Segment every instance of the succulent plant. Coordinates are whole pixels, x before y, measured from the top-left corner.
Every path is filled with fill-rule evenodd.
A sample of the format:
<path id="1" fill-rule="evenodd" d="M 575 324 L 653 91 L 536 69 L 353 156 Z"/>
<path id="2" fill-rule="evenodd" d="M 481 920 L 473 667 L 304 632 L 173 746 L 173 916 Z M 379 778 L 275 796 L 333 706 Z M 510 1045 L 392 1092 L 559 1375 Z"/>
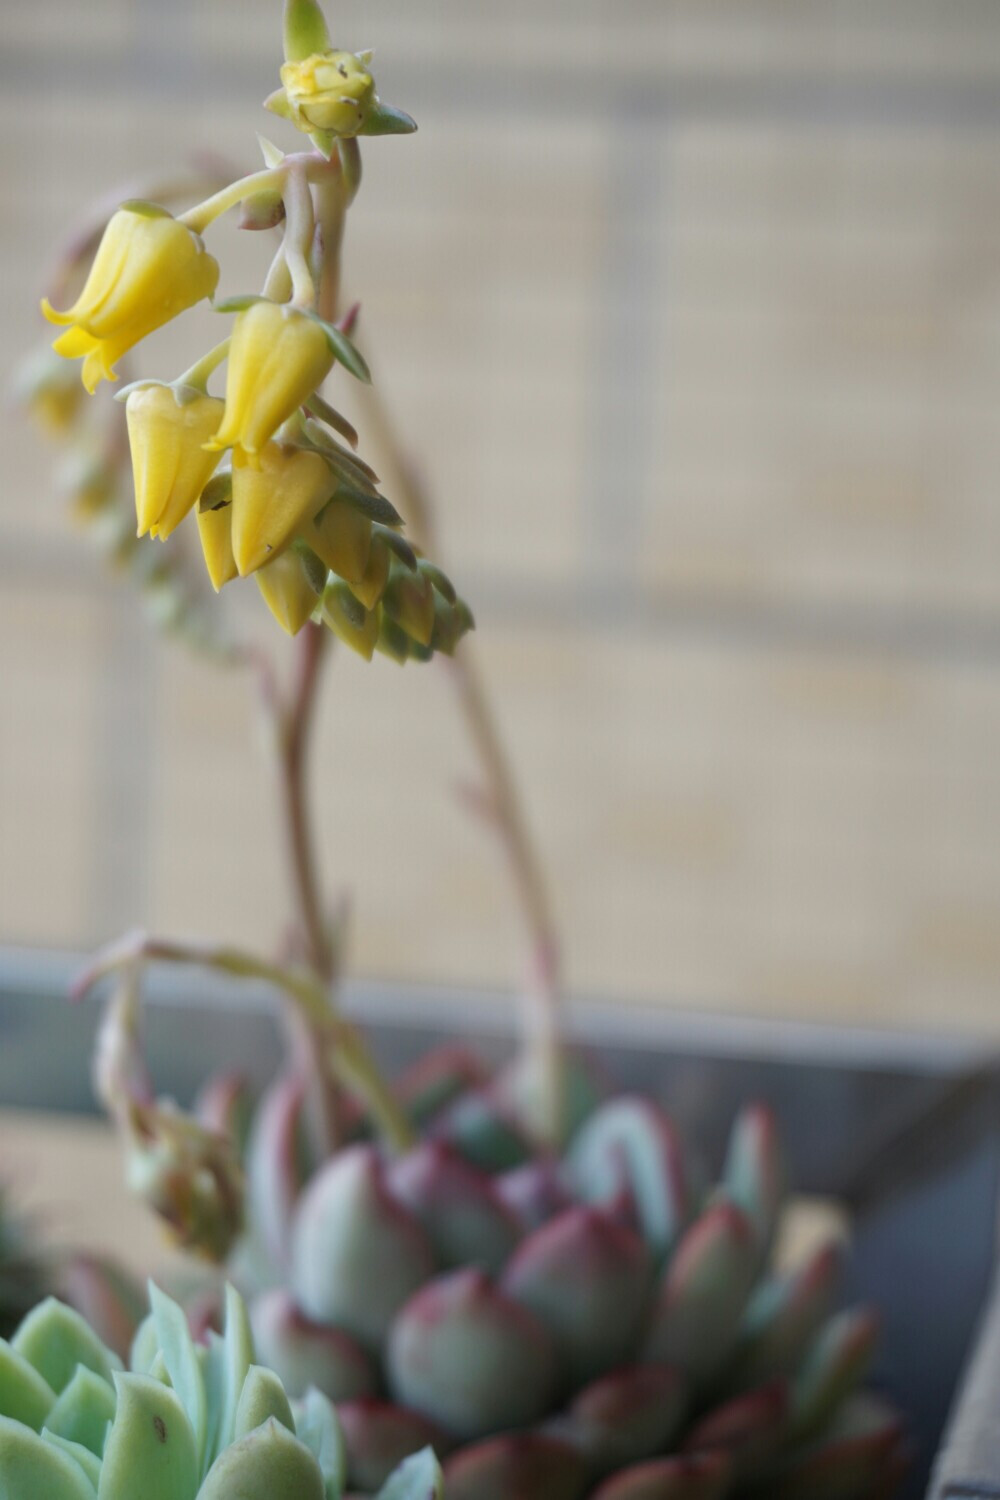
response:
<path id="1" fill-rule="evenodd" d="M 0 1341 L 0 1495 L 5 1500 L 223 1500 L 337 1500 L 344 1492 L 344 1443 L 336 1413 L 328 1400 L 314 1389 L 291 1403 L 277 1375 L 257 1363 L 246 1308 L 234 1289 L 227 1289 L 225 1335 L 210 1334 L 204 1346 L 193 1342 L 183 1310 L 154 1286 L 150 1287 L 150 1312 L 136 1334 L 128 1373 L 78 1312 L 50 1297 L 25 1316 L 9 1342 Z M 441 1495 L 441 1474 L 432 1452 L 413 1454 L 382 1488 L 382 1500 L 430 1500 Z"/>
<path id="2" fill-rule="evenodd" d="M 252 1299 L 250 1315 L 259 1348 L 294 1396 L 314 1384 L 338 1402 L 351 1485 L 374 1490 L 405 1454 L 430 1444 L 442 1460 L 450 1500 L 583 1500 L 708 1500 L 733 1495 L 860 1497 L 888 1494 L 899 1470 L 901 1423 L 885 1401 L 860 1389 L 876 1342 L 877 1319 L 868 1309 L 833 1311 L 840 1248 L 825 1242 L 792 1271 L 771 1269 L 785 1188 L 775 1121 L 764 1107 L 748 1107 L 735 1122 L 718 1185 L 706 1191 L 688 1166 L 673 1124 L 657 1103 L 637 1096 L 598 1101 L 592 1073 L 575 1064 L 566 1091 L 573 1129 L 562 1157 L 537 1152 L 523 1123 L 517 1072 L 489 1079 L 482 1068 L 451 1048 L 402 1081 L 400 1094 L 423 1133 L 419 1145 L 390 1157 L 357 1120 L 352 1139 L 327 1160 L 310 1167 L 304 1155 L 303 1089 L 292 1075 L 279 1079 L 260 1106 L 249 1138 L 247 1169 L 252 1244 L 241 1261 L 269 1281 Z"/>

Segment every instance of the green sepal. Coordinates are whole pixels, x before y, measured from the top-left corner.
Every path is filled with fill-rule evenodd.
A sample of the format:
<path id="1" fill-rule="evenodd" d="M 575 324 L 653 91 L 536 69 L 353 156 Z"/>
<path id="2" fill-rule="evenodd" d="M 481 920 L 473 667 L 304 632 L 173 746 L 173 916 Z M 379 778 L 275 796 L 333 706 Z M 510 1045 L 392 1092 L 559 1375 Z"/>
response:
<path id="1" fill-rule="evenodd" d="M 316 314 L 308 313 L 321 323 L 325 331 L 330 349 L 336 359 L 356 378 L 367 384 L 371 384 L 371 375 L 366 362 L 349 337 L 334 325 L 320 318 Z"/>
<path id="2" fill-rule="evenodd" d="M 102 1454 L 109 1424 L 113 1421 L 116 1409 L 115 1392 L 105 1381 L 81 1365 L 49 1412 L 45 1425 L 48 1430 L 61 1438 L 82 1446 L 98 1456 Z"/>
<path id="3" fill-rule="evenodd" d="M 324 14 L 316 0 L 285 0 L 283 32 L 284 56 L 286 62 L 299 62 L 315 54 L 320 54 L 333 50 Z"/>
<path id="4" fill-rule="evenodd" d="M 98 1500 L 137 1500 L 137 1475 L 142 1477 L 141 1488 L 142 1500 L 180 1500 L 196 1493 L 199 1479 L 198 1458 L 192 1429 L 176 1393 L 150 1376 L 120 1373 L 115 1379 L 118 1400 L 117 1411 L 105 1445 Z"/>
<path id="5" fill-rule="evenodd" d="M 432 1448 L 427 1447 L 408 1458 L 397 1468 L 378 1492 L 375 1500 L 444 1500 L 444 1482 L 441 1468 Z"/>
<path id="6" fill-rule="evenodd" d="M 346 1483 L 347 1459 L 344 1437 L 335 1409 L 329 1400 L 314 1387 L 310 1387 L 303 1398 L 292 1405 L 296 1434 L 314 1456 L 319 1466 L 325 1486 L 326 1500 L 340 1500 Z"/>
<path id="7" fill-rule="evenodd" d="M 28 1427 L 8 1417 L 0 1416 L 0 1482 L 3 1486 L 1 1493 L 6 1497 L 29 1497 L 47 1500 L 95 1500 L 95 1490 L 81 1466 L 57 1445 L 47 1442 Z"/>
<path id="8" fill-rule="evenodd" d="M 410 572 L 415 572 L 418 567 L 418 556 L 409 542 L 395 531 L 389 529 L 385 523 L 373 527 L 373 533 L 377 530 L 397 560 Z"/>
<path id="9" fill-rule="evenodd" d="M 442 596 L 448 604 L 455 605 L 458 600 L 457 592 L 450 580 L 438 566 L 423 558 L 418 558 L 417 565 L 422 573 L 430 582 L 438 594 Z"/>
<path id="10" fill-rule="evenodd" d="M 4 1340 L 0 1340 L 0 1412 L 38 1432 L 46 1420 L 56 1400 L 55 1393 L 43 1377 L 26 1358 L 15 1350 Z"/>
<path id="11" fill-rule="evenodd" d="M 332 499 L 343 502 L 364 515 L 383 530 L 387 538 L 396 538 L 397 533 L 389 528 L 400 526 L 404 523 L 398 512 L 389 500 L 377 492 L 369 493 L 355 489 L 345 483 L 339 483 Z"/>
<path id="12" fill-rule="evenodd" d="M 284 88 L 280 86 L 263 100 L 263 107 L 267 110 L 284 119 L 291 119 L 292 113 Z"/>
<path id="13" fill-rule="evenodd" d="M 370 105 L 363 124 L 358 131 L 359 135 L 373 136 L 414 133 L 417 129 L 417 125 L 413 118 L 405 112 L 387 104 L 376 97 Z"/>
<path id="14" fill-rule="evenodd" d="M 273 168 L 280 166 L 286 156 L 284 151 L 257 131 L 257 138 L 266 167 Z M 281 95 L 282 99 L 285 99 L 284 90 L 280 88 L 276 93 Z"/>
<path id="15" fill-rule="evenodd" d="M 225 314 L 242 312 L 255 304 L 272 300 L 260 294 L 239 294 L 211 304 L 213 311 Z"/>
<path id="16" fill-rule="evenodd" d="M 309 132 L 310 139 L 325 160 L 330 161 L 337 138 L 329 131 L 317 129 Z"/>
<path id="17" fill-rule="evenodd" d="M 310 587 L 317 596 L 322 595 L 330 575 L 330 571 L 326 565 L 306 543 L 297 539 L 293 544 L 293 549 L 301 563 L 305 576 Z"/>
<path id="18" fill-rule="evenodd" d="M 399 624 L 379 607 L 379 631 L 375 649 L 401 665 L 410 658 L 411 639 Z"/>
<path id="19" fill-rule="evenodd" d="M 199 508 L 201 512 L 218 510 L 231 503 L 232 499 L 232 470 L 224 470 L 211 478 L 206 485 L 199 499 Z"/>
<path id="20" fill-rule="evenodd" d="M 43 1377 L 57 1395 L 68 1385 L 80 1363 L 110 1383 L 114 1372 L 121 1369 L 121 1363 L 100 1341 L 80 1314 L 51 1296 L 37 1306 L 22 1322 L 11 1341 L 12 1348 L 26 1359 Z"/>
<path id="21" fill-rule="evenodd" d="M 139 199 L 130 199 L 120 204 L 120 209 L 147 218 L 172 218 L 170 211 L 163 206 L 150 201 Z"/>

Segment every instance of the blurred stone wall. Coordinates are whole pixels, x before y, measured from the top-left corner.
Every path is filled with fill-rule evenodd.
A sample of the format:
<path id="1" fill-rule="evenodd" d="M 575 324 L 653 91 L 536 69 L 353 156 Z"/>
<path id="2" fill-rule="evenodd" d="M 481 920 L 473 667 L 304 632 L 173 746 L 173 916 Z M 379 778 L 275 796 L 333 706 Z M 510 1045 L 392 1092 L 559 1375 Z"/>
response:
<path id="1" fill-rule="evenodd" d="M 443 554 L 480 620 L 475 650 L 489 676 L 554 887 L 572 985 L 581 991 L 780 1013 L 1000 1029 L 1000 7 L 984 1 L 786 5 L 782 0 L 510 0 L 503 7 L 459 0 L 340 0 L 331 6 L 343 44 L 376 46 L 379 87 L 421 121 L 417 137 L 370 142 L 348 248 L 349 291 L 364 301 L 362 344 L 436 498 Z M 268 779 L 248 685 L 159 642 L 66 522 L 41 444 L 8 413 L 0 523 L 0 941 L 87 946 L 133 923 L 260 943 L 286 916 Z M 35 307 L 63 225 L 119 181 L 128 189 L 202 147 L 252 166 L 255 128 L 282 139 L 285 127 L 256 109 L 276 80 L 279 0 L 91 0 L 0 6 L 0 291 L 6 363 L 42 334 Z M 324 696 L 315 767 L 327 876 L 353 893 L 355 966 L 364 973 L 514 982 L 524 959 L 517 920 L 496 848 L 456 807 L 452 786 L 471 766 L 445 673 L 339 656 Z M 214 331 L 209 312 L 156 336 L 162 367 L 175 373 Z M 256 285 L 268 250 L 226 228 L 227 292 Z M 344 408 L 366 421 L 345 380 Z"/>

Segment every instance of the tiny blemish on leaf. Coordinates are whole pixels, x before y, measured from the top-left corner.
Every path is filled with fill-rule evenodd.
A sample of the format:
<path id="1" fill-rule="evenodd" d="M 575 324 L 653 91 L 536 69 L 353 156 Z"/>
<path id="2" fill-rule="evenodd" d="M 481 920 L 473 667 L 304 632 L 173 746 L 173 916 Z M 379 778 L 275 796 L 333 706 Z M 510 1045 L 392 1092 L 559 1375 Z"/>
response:
<path id="1" fill-rule="evenodd" d="M 167 1433 L 166 1426 L 163 1420 L 158 1414 L 153 1417 L 153 1425 L 158 1439 L 160 1443 L 165 1443 L 167 1438 Z"/>

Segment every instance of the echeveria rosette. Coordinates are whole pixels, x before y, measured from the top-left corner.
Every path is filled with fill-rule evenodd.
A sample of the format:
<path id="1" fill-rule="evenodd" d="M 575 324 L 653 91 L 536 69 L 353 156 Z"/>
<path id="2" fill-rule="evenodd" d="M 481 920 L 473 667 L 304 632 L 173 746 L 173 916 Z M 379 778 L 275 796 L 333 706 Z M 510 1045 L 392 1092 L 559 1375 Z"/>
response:
<path id="1" fill-rule="evenodd" d="M 357 1490 L 375 1489 L 406 1451 L 430 1443 L 442 1459 L 449 1500 L 717 1500 L 743 1494 L 870 1500 L 890 1492 L 902 1450 L 900 1421 L 885 1403 L 862 1389 L 877 1337 L 877 1321 L 867 1309 L 834 1310 L 840 1247 L 824 1242 L 791 1270 L 772 1266 L 785 1189 L 777 1132 L 767 1109 L 748 1107 L 736 1121 L 719 1182 L 709 1190 L 695 1181 L 669 1116 L 642 1097 L 601 1098 L 591 1070 L 575 1061 L 567 1072 L 567 1148 L 561 1158 L 538 1150 L 525 1123 L 523 1080 L 515 1070 L 493 1077 L 452 1048 L 399 1087 L 423 1140 L 405 1155 L 389 1159 L 357 1119 L 351 1141 L 327 1161 L 307 1163 L 302 1091 L 289 1079 L 278 1081 L 250 1132 L 247 1160 L 251 1231 L 240 1261 L 268 1284 L 250 1307 L 267 1358 L 295 1394 L 307 1381 L 327 1390 L 342 1413 L 349 1483 Z"/>
<path id="2" fill-rule="evenodd" d="M 224 1337 L 209 1333 L 207 1344 L 194 1343 L 182 1308 L 151 1285 L 150 1312 L 133 1342 L 130 1371 L 103 1345 L 80 1315 L 53 1299 L 39 1304 L 23 1321 L 9 1342 L 0 1341 L 0 1493 L 4 1500 L 192 1500 L 341 1500 L 345 1482 L 344 1443 L 336 1413 L 327 1398 L 313 1389 L 291 1403 L 277 1375 L 257 1363 L 245 1305 L 232 1287 L 227 1290 Z M 441 1473 L 432 1453 L 416 1454 L 388 1480 L 383 1500 L 430 1500 L 441 1495 Z"/>

